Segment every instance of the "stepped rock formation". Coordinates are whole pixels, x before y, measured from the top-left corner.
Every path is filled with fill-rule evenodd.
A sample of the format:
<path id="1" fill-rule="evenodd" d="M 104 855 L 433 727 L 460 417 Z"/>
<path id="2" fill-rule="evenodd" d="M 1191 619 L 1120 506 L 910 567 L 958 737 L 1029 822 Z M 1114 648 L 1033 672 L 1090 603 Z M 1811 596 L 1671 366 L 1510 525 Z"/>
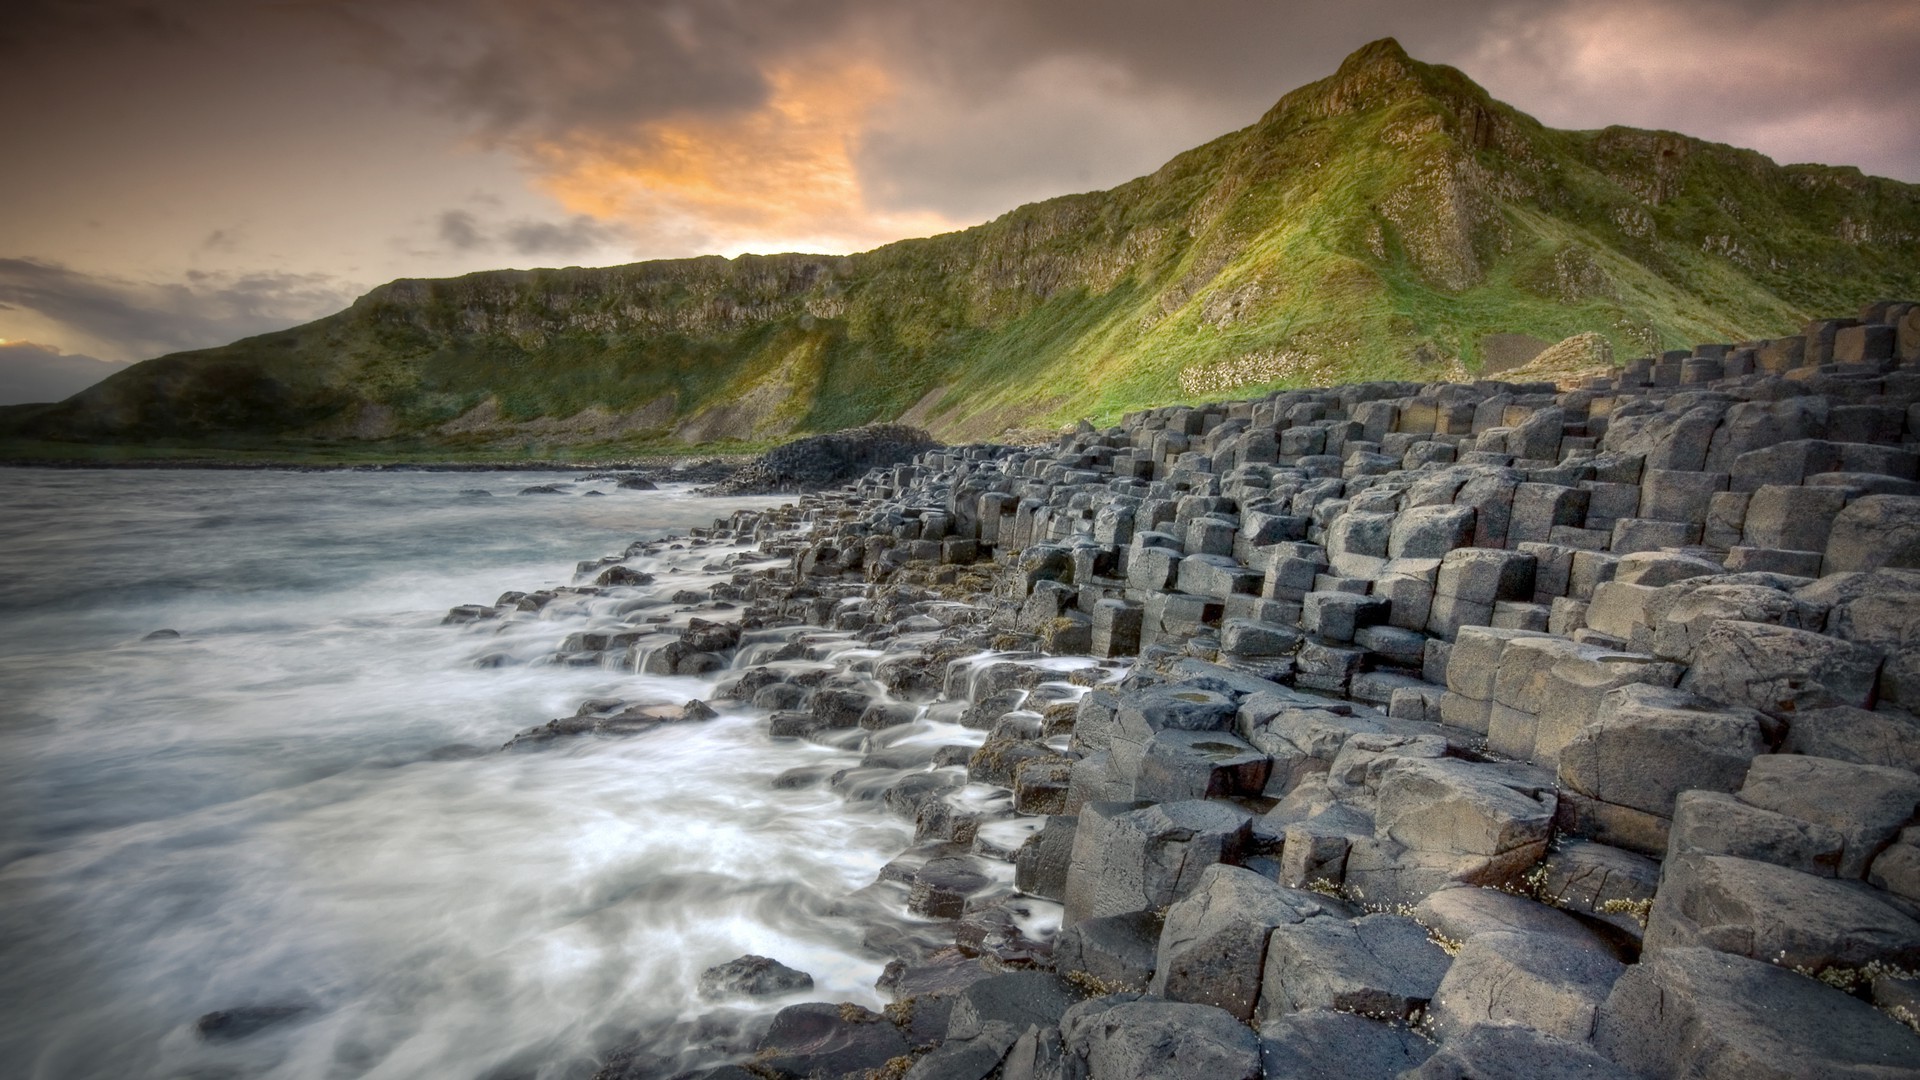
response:
<path id="1" fill-rule="evenodd" d="M 867 937 L 896 958 L 880 985 L 898 1000 L 884 1015 L 824 1004 L 791 1006 L 737 1060 L 694 1075 L 1058 1078 L 1281 1077 L 1891 1077 L 1920 1075 L 1920 344 L 1896 330 L 1913 306 L 1881 302 L 1788 339 L 1698 348 L 1640 360 L 1574 391 L 1534 383 L 1369 383 L 1139 413 L 1035 447 L 945 447 L 776 512 L 740 512 L 693 538 L 719 578 L 682 629 L 636 621 L 623 641 L 569 642 L 565 662 L 603 656 L 656 673 L 716 670 L 747 656 L 719 707 L 764 712 L 771 731 L 863 754 L 830 783 L 914 819 L 917 842 L 859 896 L 952 927 L 951 948 L 917 931 Z M 933 720 L 976 729 L 978 744 L 941 747 L 924 736 Z M 1033 932 L 1036 897 L 1061 903 L 1058 935 Z"/>
<path id="2" fill-rule="evenodd" d="M 955 440 L 1256 387 L 1447 376 L 1451 363 L 1515 362 L 1515 345 L 1597 332 L 1623 357 L 1691 341 L 1783 335 L 1816 313 L 1849 309 L 1875 296 L 1920 294 L 1920 188 L 1824 165 L 1779 166 L 1758 154 L 1659 131 L 1556 131 L 1495 100 L 1457 70 L 1415 62 L 1389 39 L 1358 50 L 1331 77 L 1289 93 L 1254 124 L 1176 157 L 1156 172 L 1111 189 L 1026 205 L 982 226 L 848 256 L 778 255 L 670 260 L 604 268 L 503 271 L 383 284 L 337 314 L 294 329 L 142 363 L 58 405 L 8 411 L 4 430 L 19 439 L 61 441 L 300 447 L 381 439 L 443 448 L 760 440 L 897 419 Z"/>

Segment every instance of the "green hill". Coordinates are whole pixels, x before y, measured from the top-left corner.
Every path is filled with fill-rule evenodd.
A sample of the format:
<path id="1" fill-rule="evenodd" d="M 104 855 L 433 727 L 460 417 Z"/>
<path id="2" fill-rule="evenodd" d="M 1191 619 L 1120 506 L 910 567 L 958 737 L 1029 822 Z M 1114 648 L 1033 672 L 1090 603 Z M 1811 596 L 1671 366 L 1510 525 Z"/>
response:
<path id="1" fill-rule="evenodd" d="M 1390 39 L 1358 50 L 1331 77 L 1291 92 L 1260 119 L 1114 189 L 1033 203 L 974 228 L 846 256 L 777 255 L 659 261 L 607 268 L 485 272 L 447 280 L 400 280 L 373 290 L 344 311 L 297 328 L 141 363 L 62 403 L 0 418 L 20 438 L 116 443 L 428 446 L 516 452 L 560 445 L 633 448 L 768 439 L 904 417 L 949 437 L 978 437 L 1168 402 L 1292 385 L 1385 377 L 1436 378 L 1481 367 L 1491 335 L 1526 334 L 1545 342 L 1597 330 L 1622 358 L 1700 341 L 1769 338 L 1880 296 L 1920 295 L 1920 188 L 1839 167 L 1776 164 L 1760 154 L 1659 131 L 1556 131 L 1493 99 L 1457 69 L 1414 62 Z"/>

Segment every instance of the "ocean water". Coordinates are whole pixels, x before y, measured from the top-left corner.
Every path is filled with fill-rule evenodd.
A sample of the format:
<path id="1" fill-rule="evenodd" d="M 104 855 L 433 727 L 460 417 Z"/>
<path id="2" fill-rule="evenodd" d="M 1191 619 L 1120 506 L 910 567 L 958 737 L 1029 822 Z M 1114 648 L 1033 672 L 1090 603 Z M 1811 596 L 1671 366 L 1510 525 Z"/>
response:
<path id="1" fill-rule="evenodd" d="M 540 617 L 469 627 L 440 625 L 448 607 L 573 582 L 575 563 L 773 501 L 616 490 L 610 483 L 566 483 L 566 495 L 516 495 L 556 474 L 0 470 L 0 1075 L 24 1078 L 150 1077 L 579 1077 L 609 1045 L 707 1011 L 688 994 L 701 969 L 748 952 L 773 956 L 815 976 L 813 998 L 880 1004 L 872 986 L 881 966 L 839 903 L 911 841 L 911 825 L 823 788 L 775 789 L 772 778 L 792 768 L 850 763 L 850 752 L 766 738 L 763 719 L 738 712 L 622 738 L 580 736 L 528 754 L 498 752 L 511 735 L 601 697 L 676 703 L 710 694 L 711 681 L 540 662 L 570 632 L 605 616 L 589 606 L 558 604 Z M 278 1021 L 243 1039 L 207 1040 L 194 1023 L 209 1011 L 284 1009 Z M 656 561 L 664 585 L 696 576 L 710 549 Z"/>

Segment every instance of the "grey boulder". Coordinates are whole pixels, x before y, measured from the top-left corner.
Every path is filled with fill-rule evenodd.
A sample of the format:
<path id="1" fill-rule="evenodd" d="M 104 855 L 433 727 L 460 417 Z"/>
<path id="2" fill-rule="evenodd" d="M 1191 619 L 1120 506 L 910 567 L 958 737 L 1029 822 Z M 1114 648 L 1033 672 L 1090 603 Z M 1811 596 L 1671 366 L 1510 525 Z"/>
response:
<path id="1" fill-rule="evenodd" d="M 1702 948 L 1678 948 L 1647 957 L 1620 977 L 1600 1013 L 1594 1047 L 1615 1061 L 1648 1076 L 1688 1077 L 1692 1080 L 1802 1080 L 1811 1076 L 1839 1080 L 1883 1080 L 1920 1074 L 1920 1039 L 1908 1028 L 1864 1002 L 1779 965 Z"/>

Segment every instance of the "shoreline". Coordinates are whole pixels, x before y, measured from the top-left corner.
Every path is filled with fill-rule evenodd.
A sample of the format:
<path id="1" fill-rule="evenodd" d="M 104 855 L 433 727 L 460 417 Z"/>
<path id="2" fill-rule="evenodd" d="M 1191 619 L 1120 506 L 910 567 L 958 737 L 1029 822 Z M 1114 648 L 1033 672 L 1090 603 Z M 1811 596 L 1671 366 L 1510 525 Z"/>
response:
<path id="1" fill-rule="evenodd" d="M 1920 363 L 1830 364 L 1733 373 L 1720 354 L 1636 365 L 1576 392 L 1535 384 L 1369 384 L 1146 412 L 1039 447 L 950 446 L 791 504 L 580 566 L 593 591 L 645 589 L 626 559 L 680 546 L 752 545 L 711 566 L 711 588 L 677 596 L 668 621 L 574 642 L 573 661 L 658 673 L 726 673 L 713 699 L 684 709 L 750 709 L 776 738 L 807 739 L 860 756 L 845 769 L 790 779 L 885 805 L 915 823 L 916 842 L 847 902 L 888 964 L 884 1013 L 831 1002 L 800 1004 L 718 1035 L 690 1029 L 616 1050 L 598 1077 L 1053 1077 L 1456 1076 L 1527 1060 L 1538 1075 L 1669 1076 L 1717 1059 L 1811 1075 L 1920 1063 L 1920 880 L 1902 868 L 1920 863 L 1920 691 L 1920 554 L 1902 538 L 1920 516 Z M 677 718 L 584 712 L 551 734 L 608 734 Z M 932 723 L 975 733 L 945 746 L 899 739 Z M 449 614 L 456 623 L 502 616 L 476 605 Z M 1782 1013 L 1825 1018 L 1781 1033 Z"/>
<path id="2" fill-rule="evenodd" d="M 755 459 L 755 454 L 715 454 L 576 462 L 559 462 L 535 459 L 521 462 L 379 462 L 345 463 L 260 462 L 214 459 L 98 461 L 78 459 L 52 460 L 16 459 L 0 460 L 0 468 L 41 468 L 61 470 L 208 470 L 322 472 L 356 471 L 361 472 L 409 471 L 414 472 L 582 472 L 610 471 L 631 472 L 672 472 L 712 462 L 723 464 L 730 470 Z"/>

